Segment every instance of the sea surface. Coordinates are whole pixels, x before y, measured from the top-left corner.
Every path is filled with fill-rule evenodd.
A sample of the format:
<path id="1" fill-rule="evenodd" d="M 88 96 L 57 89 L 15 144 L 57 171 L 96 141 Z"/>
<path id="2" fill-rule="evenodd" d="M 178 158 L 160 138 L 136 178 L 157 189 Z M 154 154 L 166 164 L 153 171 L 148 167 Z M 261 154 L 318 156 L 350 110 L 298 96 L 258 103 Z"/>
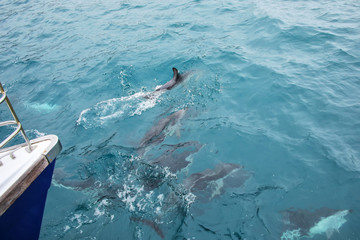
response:
<path id="1" fill-rule="evenodd" d="M 52 185 L 49 190 L 41 231 L 40 239 L 303 239 L 360 239 L 360 2 L 356 0 L 298 0 L 188 1 L 101 0 L 38 1 L 1 0 L 0 5 L 0 79 L 29 137 L 33 138 L 47 134 L 57 134 L 64 148 L 57 159 Z M 169 91 L 154 91 L 173 77 L 173 66 L 187 78 Z M 10 120 L 5 106 L 0 106 L 0 120 Z M 1 128 L 1 140 L 12 129 Z M 18 137 L 14 143 L 23 141 Z"/>

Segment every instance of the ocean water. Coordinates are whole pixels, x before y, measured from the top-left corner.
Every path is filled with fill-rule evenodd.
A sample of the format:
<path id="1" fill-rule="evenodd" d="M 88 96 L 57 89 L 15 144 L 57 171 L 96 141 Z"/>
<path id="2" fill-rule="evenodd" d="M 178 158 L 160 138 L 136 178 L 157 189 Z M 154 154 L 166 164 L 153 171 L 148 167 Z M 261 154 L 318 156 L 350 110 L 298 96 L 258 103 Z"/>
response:
<path id="1" fill-rule="evenodd" d="M 0 79 L 30 138 L 55 133 L 62 141 L 63 151 L 58 157 L 46 205 L 40 239 L 360 239 L 360 1 L 301 0 L 189 1 L 122 1 L 74 0 L 70 1 L 2 0 L 0 6 Z M 189 76 L 170 91 L 152 93 L 155 89 L 171 79 L 173 66 Z M 5 106 L 0 106 L 0 120 L 9 120 Z M 12 129 L 0 129 L 2 138 Z"/>

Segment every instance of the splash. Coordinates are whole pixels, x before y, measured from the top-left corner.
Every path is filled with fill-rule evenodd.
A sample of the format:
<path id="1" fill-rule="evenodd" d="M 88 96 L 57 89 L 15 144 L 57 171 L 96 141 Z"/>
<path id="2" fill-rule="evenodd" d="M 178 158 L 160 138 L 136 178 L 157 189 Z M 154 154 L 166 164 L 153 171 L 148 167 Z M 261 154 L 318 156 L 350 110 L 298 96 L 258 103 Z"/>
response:
<path id="1" fill-rule="evenodd" d="M 145 111 L 155 106 L 159 102 L 159 98 L 163 92 L 147 92 L 141 91 L 128 96 L 119 98 L 115 98 L 99 102 L 92 107 L 82 110 L 79 117 L 77 121 L 77 125 L 81 125 L 87 128 L 94 127 L 102 125 L 111 120 L 128 116 L 141 115 Z"/>
<path id="2" fill-rule="evenodd" d="M 93 222 L 93 221 L 89 219 L 90 218 L 85 215 L 76 213 L 77 214 L 74 214 L 71 218 L 70 216 L 70 221 L 74 223 L 75 223 L 75 228 L 78 229 L 84 224 L 88 224 Z"/>
<path id="3" fill-rule="evenodd" d="M 106 212 L 106 208 L 109 204 L 108 200 L 107 199 L 103 199 L 103 201 L 102 199 L 96 208 L 95 207 L 94 216 L 96 216 L 98 217 L 104 215 Z"/>
<path id="4" fill-rule="evenodd" d="M 281 235 L 281 240 L 295 240 L 300 238 L 301 237 L 300 230 L 301 229 L 295 229 L 293 230 L 289 230 L 283 233 L 282 237 Z"/>
<path id="5" fill-rule="evenodd" d="M 162 208 L 164 200 L 164 194 L 158 192 L 153 190 L 148 191 L 141 180 L 137 178 L 143 173 L 139 173 L 139 171 L 130 172 L 124 182 L 122 188 L 117 190 L 117 197 L 125 204 L 126 208 L 129 212 L 136 213 L 144 213 L 148 212 L 149 213 L 153 212 L 156 215 L 162 215 Z"/>
<path id="6" fill-rule="evenodd" d="M 40 132 L 36 129 L 31 129 L 33 130 L 25 130 L 25 133 L 28 134 L 33 135 L 37 138 L 42 137 L 46 135 L 46 133 Z"/>

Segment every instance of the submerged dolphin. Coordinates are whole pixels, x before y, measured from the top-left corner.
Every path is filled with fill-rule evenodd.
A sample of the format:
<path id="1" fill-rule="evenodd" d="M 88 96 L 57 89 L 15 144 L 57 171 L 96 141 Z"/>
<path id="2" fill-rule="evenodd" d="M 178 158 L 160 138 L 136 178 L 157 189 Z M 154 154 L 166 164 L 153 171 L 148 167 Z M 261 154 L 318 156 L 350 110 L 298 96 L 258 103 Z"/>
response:
<path id="1" fill-rule="evenodd" d="M 83 190 L 91 188 L 95 185 L 95 181 L 92 177 L 85 179 L 76 179 L 74 174 L 69 174 L 65 172 L 64 168 L 56 168 L 54 169 L 53 178 L 53 184 L 56 185 L 71 189 L 78 190 Z"/>
<path id="2" fill-rule="evenodd" d="M 242 186 L 244 183 L 251 175 L 247 172 L 242 170 L 242 166 L 232 163 L 222 163 L 217 165 L 214 169 L 207 169 L 201 172 L 192 174 L 185 180 L 183 184 L 186 189 L 193 193 L 203 201 L 208 201 L 217 196 L 224 193 L 227 188 L 233 188 Z"/>
<path id="3" fill-rule="evenodd" d="M 176 68 L 172 68 L 173 72 L 173 78 L 169 81 L 160 87 L 155 90 L 156 91 L 169 90 L 173 88 L 175 86 L 183 81 L 189 74 L 190 73 L 179 74 L 178 70 Z"/>
<path id="4" fill-rule="evenodd" d="M 285 230 L 282 235 L 280 239 L 298 239 L 305 236 L 311 238 L 319 234 L 326 234 L 327 238 L 330 238 L 335 231 L 339 232 L 340 227 L 346 222 L 345 216 L 351 211 L 347 210 L 339 210 L 331 209 L 324 207 L 311 212 L 311 211 L 301 209 L 295 210 L 287 210 L 282 212 Z"/>
<path id="5" fill-rule="evenodd" d="M 165 236 L 163 232 L 160 227 L 155 221 L 142 218 L 138 217 L 132 217 L 129 219 L 135 222 L 140 222 L 152 228 L 157 234 L 157 235 L 163 239 L 165 238 Z"/>
<path id="6" fill-rule="evenodd" d="M 175 173 L 188 166 L 191 163 L 187 159 L 189 156 L 197 152 L 202 148 L 203 144 L 201 144 L 195 141 L 190 141 L 192 142 L 178 143 L 180 144 L 170 145 L 162 145 L 160 149 L 160 150 L 165 148 L 166 149 L 164 153 L 159 157 L 151 161 L 150 162 L 151 165 L 159 166 L 168 168 L 170 172 Z"/>
<path id="7" fill-rule="evenodd" d="M 145 135 L 142 139 L 139 146 L 140 148 L 144 148 L 150 145 L 162 143 L 161 142 L 165 139 L 166 135 L 165 130 L 172 126 L 175 126 L 184 116 L 187 109 L 182 109 L 162 119 L 153 126 Z"/>
<path id="8" fill-rule="evenodd" d="M 166 175 L 170 173 L 174 174 L 181 171 L 182 169 L 187 167 L 192 161 L 187 158 L 201 149 L 203 145 L 195 141 L 191 141 L 193 142 L 188 142 L 171 145 L 165 144 L 160 147 L 159 150 L 165 149 L 165 152 L 160 156 L 148 161 L 142 163 L 146 165 L 145 171 L 137 171 L 139 173 L 141 172 L 141 176 L 138 177 L 143 181 L 143 185 L 146 191 L 150 191 L 158 187 L 164 183 L 167 179 Z"/>

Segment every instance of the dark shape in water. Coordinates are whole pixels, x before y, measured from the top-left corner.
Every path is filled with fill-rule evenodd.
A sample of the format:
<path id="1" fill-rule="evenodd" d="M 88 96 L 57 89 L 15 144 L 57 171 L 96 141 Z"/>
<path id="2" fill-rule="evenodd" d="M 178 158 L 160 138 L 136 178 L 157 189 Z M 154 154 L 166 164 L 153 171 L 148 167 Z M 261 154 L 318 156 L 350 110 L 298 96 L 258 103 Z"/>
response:
<path id="1" fill-rule="evenodd" d="M 170 145 L 164 145 L 159 149 L 165 148 L 166 146 L 167 149 L 164 154 L 159 157 L 156 159 L 151 161 L 150 164 L 153 165 L 164 167 L 168 167 L 171 172 L 175 173 L 188 166 L 190 163 L 187 159 L 189 156 L 199 151 L 203 145 L 195 141 L 191 141 L 193 142 L 178 143 L 180 144 Z"/>
<path id="2" fill-rule="evenodd" d="M 166 182 L 166 173 L 160 169 L 156 168 L 156 166 L 149 165 L 145 164 L 147 165 L 140 165 L 137 169 L 136 174 L 138 178 L 142 183 L 146 192 L 156 189 Z"/>
<path id="3" fill-rule="evenodd" d="M 168 90 L 172 89 L 172 88 L 186 79 L 190 73 L 191 72 L 188 72 L 183 74 L 179 74 L 178 70 L 176 68 L 172 68 L 173 72 L 173 78 L 169 81 L 160 87 L 155 90 L 156 91 Z"/>
<path id="4" fill-rule="evenodd" d="M 262 193 L 266 191 L 273 190 L 284 190 L 284 188 L 283 187 L 275 186 L 259 186 L 254 192 L 238 193 L 232 193 L 232 197 L 243 198 L 241 199 L 248 200 L 253 200 L 257 197 Z"/>
<path id="5" fill-rule="evenodd" d="M 190 175 L 184 182 L 184 187 L 193 193 L 203 201 L 208 201 L 215 197 L 224 193 L 227 188 L 234 188 L 242 186 L 244 183 L 251 175 L 247 172 L 242 170 L 242 166 L 232 163 L 221 163 L 216 166 L 215 169 L 207 169 L 201 172 Z"/>
<path id="6" fill-rule="evenodd" d="M 211 233 L 215 235 L 216 235 L 216 232 L 208 228 L 201 224 L 198 224 L 199 226 L 207 232 Z"/>
<path id="7" fill-rule="evenodd" d="M 131 217 L 131 220 L 137 222 L 141 222 L 150 227 L 163 239 L 165 238 L 165 235 L 164 234 L 157 223 L 154 221 L 150 220 L 137 217 Z"/>
<path id="8" fill-rule="evenodd" d="M 337 210 L 323 207 L 314 211 L 310 211 L 305 209 L 290 210 L 282 211 L 283 220 L 284 224 L 284 230 L 281 239 L 296 239 L 304 236 L 313 237 L 318 234 L 326 234 L 329 239 L 335 231 L 339 231 L 339 229 L 346 221 L 344 217 L 349 213 L 349 210 Z"/>
<path id="9" fill-rule="evenodd" d="M 167 82 L 163 85 L 157 88 L 156 89 L 155 91 L 145 96 L 144 98 L 149 99 L 151 99 L 158 95 L 158 93 L 164 92 L 168 90 L 170 90 L 177 85 L 185 80 L 192 72 L 193 71 L 191 71 L 181 74 L 179 72 L 176 68 L 172 68 L 173 72 L 173 78 Z"/>
<path id="10" fill-rule="evenodd" d="M 176 173 L 189 165 L 191 163 L 187 159 L 190 155 L 199 151 L 203 145 L 195 141 L 191 142 L 187 142 L 173 145 L 163 145 L 158 149 L 161 150 L 166 149 L 164 153 L 159 157 L 153 160 L 148 163 L 143 162 L 141 167 L 136 169 L 139 176 L 139 178 L 143 183 L 146 191 L 149 191 L 159 187 L 160 186 L 169 179 L 166 179 L 167 171 L 164 169 L 166 168 L 172 173 Z"/>
<path id="11" fill-rule="evenodd" d="M 165 138 L 166 134 L 165 135 L 165 131 L 169 126 L 173 126 L 181 120 L 184 116 L 187 109 L 182 109 L 162 119 L 153 126 L 145 135 L 142 139 L 139 146 L 141 150 L 142 149 L 148 146 L 161 143 Z"/>
<path id="12" fill-rule="evenodd" d="M 63 168 L 55 168 L 54 171 L 53 175 L 53 179 L 54 183 L 61 185 L 64 187 L 69 188 L 76 190 L 81 190 L 88 189 L 93 187 L 95 183 L 95 180 L 91 177 L 90 177 L 86 179 L 79 179 L 75 178 L 75 175 L 72 175 L 65 172 Z"/>

